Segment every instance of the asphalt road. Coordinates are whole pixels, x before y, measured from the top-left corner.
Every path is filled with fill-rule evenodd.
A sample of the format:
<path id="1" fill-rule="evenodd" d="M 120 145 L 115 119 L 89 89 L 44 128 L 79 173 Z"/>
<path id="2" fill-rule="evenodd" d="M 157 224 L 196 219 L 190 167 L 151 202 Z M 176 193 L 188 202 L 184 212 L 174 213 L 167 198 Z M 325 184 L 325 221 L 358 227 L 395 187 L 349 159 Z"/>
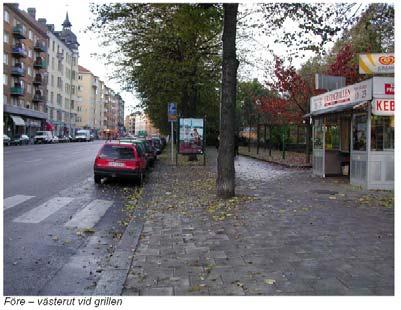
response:
<path id="1" fill-rule="evenodd" d="M 73 143 L 42 145 L 12 146 L 4 148 L 4 198 L 3 202 L 4 226 L 4 295 L 91 295 L 107 261 L 125 227 L 119 224 L 125 215 L 122 211 L 127 188 L 133 189 L 135 185 L 130 183 L 110 182 L 97 186 L 93 180 L 93 161 L 104 140 L 86 143 Z"/>
<path id="2" fill-rule="evenodd" d="M 44 198 L 46 194 L 49 196 L 59 191 L 92 175 L 92 167 L 95 155 L 104 141 L 96 141 L 88 143 L 68 143 L 4 147 L 4 197 L 20 194 L 40 196 Z"/>

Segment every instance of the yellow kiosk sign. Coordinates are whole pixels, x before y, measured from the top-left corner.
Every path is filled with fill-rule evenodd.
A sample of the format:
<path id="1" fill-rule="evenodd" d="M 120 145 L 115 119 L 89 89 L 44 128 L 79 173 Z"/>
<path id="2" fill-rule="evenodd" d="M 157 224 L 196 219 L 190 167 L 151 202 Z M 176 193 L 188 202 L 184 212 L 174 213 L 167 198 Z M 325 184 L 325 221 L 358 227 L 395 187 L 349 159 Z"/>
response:
<path id="1" fill-rule="evenodd" d="M 368 53 L 364 54 L 359 54 L 359 74 L 380 74 L 394 73 L 394 66 L 395 58 L 394 54 L 390 53 L 385 54 L 381 53 Z"/>

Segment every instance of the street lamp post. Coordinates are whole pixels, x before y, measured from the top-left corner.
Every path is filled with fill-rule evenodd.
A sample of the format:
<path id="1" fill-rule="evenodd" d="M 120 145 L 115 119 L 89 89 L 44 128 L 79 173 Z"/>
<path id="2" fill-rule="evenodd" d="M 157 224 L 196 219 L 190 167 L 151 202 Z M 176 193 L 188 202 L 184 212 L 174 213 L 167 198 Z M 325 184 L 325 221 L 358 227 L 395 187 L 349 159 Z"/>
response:
<path id="1" fill-rule="evenodd" d="M 257 109 L 256 108 L 257 116 L 257 152 L 255 153 L 259 154 L 259 149 L 260 143 L 259 145 L 260 138 L 259 129 L 260 115 L 259 110 L 258 110 L 261 105 L 261 103 L 259 99 L 257 99 L 255 103 L 256 103 Z"/>

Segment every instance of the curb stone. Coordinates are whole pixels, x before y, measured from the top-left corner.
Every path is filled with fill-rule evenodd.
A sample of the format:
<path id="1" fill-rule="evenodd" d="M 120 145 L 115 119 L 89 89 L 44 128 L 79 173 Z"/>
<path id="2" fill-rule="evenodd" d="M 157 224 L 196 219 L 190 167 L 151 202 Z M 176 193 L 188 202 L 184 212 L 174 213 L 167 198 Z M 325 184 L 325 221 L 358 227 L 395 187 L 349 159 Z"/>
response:
<path id="1" fill-rule="evenodd" d="M 109 296 L 120 296 L 122 293 L 124 284 L 132 262 L 134 254 L 137 249 L 144 225 L 144 216 L 146 212 L 143 203 L 145 196 L 153 192 L 152 190 L 153 184 L 143 184 L 143 190 L 144 194 L 138 202 L 138 206 L 133 214 L 133 218 L 128 225 L 111 258 L 100 278 L 92 295 L 100 296 L 98 295 Z M 149 176 L 149 180 L 152 176 L 153 170 Z"/>
<path id="2" fill-rule="evenodd" d="M 313 168 L 312 167 L 311 165 L 295 165 L 282 163 L 259 158 L 254 156 L 251 154 L 239 153 L 239 155 L 252 158 L 257 160 L 274 164 L 282 166 L 289 168 L 309 169 Z"/>

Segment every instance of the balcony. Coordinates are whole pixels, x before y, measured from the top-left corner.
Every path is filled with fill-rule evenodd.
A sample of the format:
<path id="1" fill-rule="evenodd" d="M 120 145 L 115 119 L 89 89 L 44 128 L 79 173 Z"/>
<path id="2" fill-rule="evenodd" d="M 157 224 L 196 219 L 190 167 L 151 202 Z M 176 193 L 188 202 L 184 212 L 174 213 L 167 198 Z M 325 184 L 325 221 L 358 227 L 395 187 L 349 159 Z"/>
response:
<path id="1" fill-rule="evenodd" d="M 44 43 L 40 41 L 36 41 L 35 45 L 34 46 L 34 50 L 38 52 L 42 52 L 46 53 L 47 52 L 47 48 L 45 44 Z"/>
<path id="2" fill-rule="evenodd" d="M 20 45 L 15 45 L 12 49 L 12 55 L 15 57 L 19 58 L 26 57 L 27 55 L 27 53 L 25 49 Z"/>
<path id="3" fill-rule="evenodd" d="M 32 82 L 35 85 L 41 85 L 43 83 L 43 79 L 41 74 L 36 74 Z"/>
<path id="4" fill-rule="evenodd" d="M 25 71 L 22 67 L 20 63 L 19 65 L 18 62 L 15 66 L 11 67 L 11 75 L 17 77 L 21 77 L 25 76 Z"/>
<path id="5" fill-rule="evenodd" d="M 32 102 L 42 102 L 44 101 L 44 97 L 43 97 L 41 92 L 40 91 L 36 91 L 38 92 L 35 92 L 35 94 L 32 100 Z"/>
<path id="6" fill-rule="evenodd" d="M 34 68 L 39 69 L 45 69 L 47 68 L 47 64 L 45 60 L 41 58 L 38 58 L 34 61 L 33 66 Z"/>
<path id="7" fill-rule="evenodd" d="M 10 94 L 13 96 L 23 96 L 24 94 L 24 89 L 20 86 L 15 86 L 10 88 Z"/>
<path id="8" fill-rule="evenodd" d="M 26 39 L 26 38 L 24 34 L 22 25 L 17 25 L 13 27 L 13 34 L 15 38 L 20 39 Z"/>

